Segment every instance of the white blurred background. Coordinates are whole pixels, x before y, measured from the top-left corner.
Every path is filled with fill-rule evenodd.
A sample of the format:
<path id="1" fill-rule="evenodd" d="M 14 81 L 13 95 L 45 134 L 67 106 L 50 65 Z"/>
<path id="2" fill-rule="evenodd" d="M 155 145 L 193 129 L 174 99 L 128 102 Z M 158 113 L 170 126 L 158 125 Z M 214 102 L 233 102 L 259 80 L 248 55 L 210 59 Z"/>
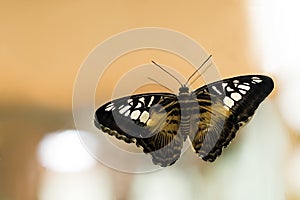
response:
<path id="1" fill-rule="evenodd" d="M 262 0 L 242 1 L 230 0 L 225 2 L 215 1 L 193 0 L 188 2 L 174 1 L 124 1 L 115 0 L 95 2 L 77 1 L 28 2 L 2 1 L 0 8 L 0 72 L 1 76 L 0 83 L 0 200 L 70 200 L 118 199 L 122 200 L 169 199 L 238 200 L 242 199 L 271 200 L 293 200 L 300 199 L 300 94 L 298 90 L 300 86 L 300 63 L 298 56 L 300 42 L 299 9 L 300 3 L 292 0 Z M 223 78 L 255 73 L 271 75 L 275 82 L 274 92 L 262 103 L 251 122 L 240 131 L 232 143 L 214 163 L 206 163 L 195 156 L 190 148 L 173 166 L 149 173 L 136 174 L 120 172 L 96 161 L 83 147 L 75 129 L 72 113 L 72 98 L 73 84 L 80 66 L 93 48 L 109 37 L 122 31 L 147 26 L 152 26 L 172 29 L 187 35 L 197 41 L 211 54 Z M 129 69 L 153 59 L 153 54 L 162 63 L 180 69 L 180 63 L 167 56 L 160 57 L 153 53 L 137 53 L 112 63 L 111 72 L 116 80 Z M 107 86 L 98 98 L 109 99 L 109 93 L 114 86 L 111 82 L 106 82 Z M 109 152 L 104 152 L 105 156 L 110 157 Z"/>

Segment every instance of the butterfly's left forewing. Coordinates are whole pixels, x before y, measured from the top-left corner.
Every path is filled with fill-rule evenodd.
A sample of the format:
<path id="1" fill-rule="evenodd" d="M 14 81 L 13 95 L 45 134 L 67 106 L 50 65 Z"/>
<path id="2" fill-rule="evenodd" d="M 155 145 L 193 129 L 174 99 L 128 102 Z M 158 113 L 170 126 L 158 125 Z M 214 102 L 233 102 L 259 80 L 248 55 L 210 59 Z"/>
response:
<path id="1" fill-rule="evenodd" d="M 190 138 L 195 151 L 203 160 L 214 161 L 221 153 L 223 148 L 227 146 L 235 136 L 236 133 L 239 128 L 250 120 L 259 105 L 269 94 L 273 90 L 274 84 L 270 77 L 258 75 L 251 75 L 247 76 L 240 76 L 215 82 L 204 86 L 194 91 L 194 94 L 199 105 L 199 116 L 195 115 L 191 116 L 191 129 L 195 130 L 191 132 Z M 197 127 L 193 129 L 193 124 Z"/>
<path id="2" fill-rule="evenodd" d="M 141 147 L 145 153 L 150 153 L 154 164 L 158 164 L 162 166 L 168 166 L 175 162 L 180 156 L 182 146 L 184 138 L 177 134 L 179 129 L 180 115 L 179 106 L 176 95 L 168 93 L 149 93 L 125 97 L 111 101 L 98 108 L 95 114 L 95 125 L 107 133 L 128 143 L 136 143 L 137 146 Z"/>

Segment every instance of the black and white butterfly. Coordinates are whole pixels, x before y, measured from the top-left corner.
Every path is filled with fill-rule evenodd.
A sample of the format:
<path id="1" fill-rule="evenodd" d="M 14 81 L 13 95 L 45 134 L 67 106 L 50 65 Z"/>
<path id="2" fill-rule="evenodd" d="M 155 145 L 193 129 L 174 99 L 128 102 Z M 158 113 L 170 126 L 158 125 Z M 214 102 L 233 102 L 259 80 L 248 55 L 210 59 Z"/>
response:
<path id="1" fill-rule="evenodd" d="M 238 129 L 250 120 L 259 105 L 270 93 L 273 90 L 274 84 L 271 78 L 263 75 L 245 75 L 222 80 L 205 85 L 191 92 L 190 93 L 187 84 L 181 84 L 178 95 L 170 93 L 151 93 L 139 94 L 116 99 L 103 105 L 96 110 L 94 123 L 98 128 L 112 136 L 129 143 L 135 143 L 138 147 L 142 147 L 144 153 L 151 153 L 153 163 L 165 167 L 173 164 L 179 159 L 184 141 L 189 137 L 196 154 L 205 161 L 213 162 L 217 157 L 221 155 L 222 151 L 231 141 L 235 136 Z M 196 70 L 198 71 L 209 59 L 210 57 Z M 188 80 L 188 82 L 195 73 L 193 73 Z"/>

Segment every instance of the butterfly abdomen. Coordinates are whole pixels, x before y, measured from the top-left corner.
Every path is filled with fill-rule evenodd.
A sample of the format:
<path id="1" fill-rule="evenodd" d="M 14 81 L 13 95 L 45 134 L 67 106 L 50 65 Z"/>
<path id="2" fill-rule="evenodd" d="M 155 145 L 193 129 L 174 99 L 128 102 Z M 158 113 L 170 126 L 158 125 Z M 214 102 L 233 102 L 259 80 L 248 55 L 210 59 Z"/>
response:
<path id="1" fill-rule="evenodd" d="M 188 92 L 188 90 L 183 90 L 185 89 L 184 87 L 179 89 L 180 92 L 178 96 L 178 101 L 180 108 L 180 114 L 181 118 L 180 123 L 180 132 L 186 139 L 186 136 L 190 134 L 191 130 L 191 117 L 196 114 L 199 114 L 200 111 L 199 108 L 197 101 L 194 99 L 196 99 L 193 94 Z"/>

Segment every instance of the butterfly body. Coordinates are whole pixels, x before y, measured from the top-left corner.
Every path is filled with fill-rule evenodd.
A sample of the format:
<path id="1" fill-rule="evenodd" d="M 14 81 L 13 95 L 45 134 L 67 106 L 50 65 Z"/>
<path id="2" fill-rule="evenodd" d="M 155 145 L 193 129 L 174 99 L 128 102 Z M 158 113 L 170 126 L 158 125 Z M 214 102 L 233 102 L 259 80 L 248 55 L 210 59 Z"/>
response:
<path id="1" fill-rule="evenodd" d="M 196 154 L 205 161 L 213 162 L 217 157 L 221 155 L 222 151 L 232 140 L 235 136 L 238 129 L 248 122 L 261 102 L 265 99 L 272 90 L 274 85 L 272 79 L 266 76 L 258 75 L 249 75 L 230 78 L 208 84 L 190 92 L 188 87 L 184 86 L 180 87 L 178 95 L 167 93 L 148 93 L 129 96 L 117 99 L 107 103 L 96 110 L 94 122 L 96 126 L 111 135 L 128 143 L 136 143 L 137 146 L 142 148 L 144 152 L 151 154 L 153 163 L 165 167 L 173 164 L 180 156 L 184 141 L 189 138 Z"/>

